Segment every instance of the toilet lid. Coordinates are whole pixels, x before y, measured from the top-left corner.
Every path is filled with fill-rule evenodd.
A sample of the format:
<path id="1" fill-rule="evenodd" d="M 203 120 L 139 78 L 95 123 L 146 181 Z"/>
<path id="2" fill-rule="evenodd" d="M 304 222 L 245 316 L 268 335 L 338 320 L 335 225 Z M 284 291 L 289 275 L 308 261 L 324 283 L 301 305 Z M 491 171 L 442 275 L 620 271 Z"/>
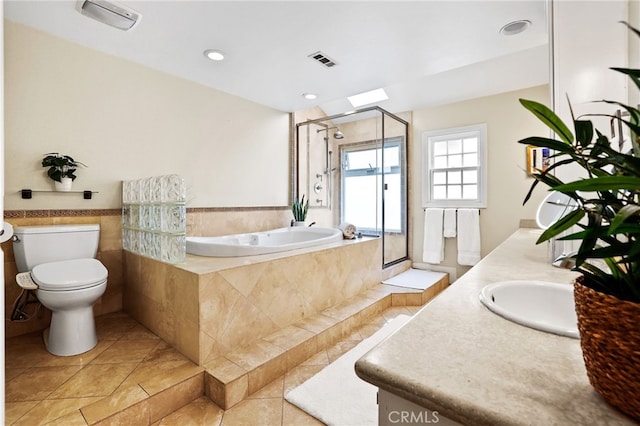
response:
<path id="1" fill-rule="evenodd" d="M 31 272 L 31 276 L 40 289 L 60 291 L 81 289 L 94 286 L 106 281 L 108 274 L 107 270 L 102 263 L 95 259 L 91 258 L 79 259 L 46 263 L 35 266 Z"/>

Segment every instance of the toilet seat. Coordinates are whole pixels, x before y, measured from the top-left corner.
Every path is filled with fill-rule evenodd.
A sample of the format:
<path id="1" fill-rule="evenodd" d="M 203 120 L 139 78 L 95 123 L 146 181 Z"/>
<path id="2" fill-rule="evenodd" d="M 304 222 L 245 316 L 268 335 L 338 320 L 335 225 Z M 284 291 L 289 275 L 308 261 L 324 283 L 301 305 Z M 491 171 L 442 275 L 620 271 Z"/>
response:
<path id="1" fill-rule="evenodd" d="M 32 278 L 41 290 L 58 291 L 64 291 L 77 290 L 92 287 L 100 284 L 106 281 L 108 275 L 108 271 L 101 262 L 96 259 L 90 258 L 45 263 L 35 266 L 31 272 Z"/>

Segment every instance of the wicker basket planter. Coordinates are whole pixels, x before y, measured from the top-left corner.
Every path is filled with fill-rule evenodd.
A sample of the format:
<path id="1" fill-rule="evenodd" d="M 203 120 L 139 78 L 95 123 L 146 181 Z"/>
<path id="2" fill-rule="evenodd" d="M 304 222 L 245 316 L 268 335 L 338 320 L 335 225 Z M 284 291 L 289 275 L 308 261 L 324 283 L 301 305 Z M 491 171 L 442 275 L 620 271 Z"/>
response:
<path id="1" fill-rule="evenodd" d="M 640 304 L 621 300 L 615 297 L 595 291 L 582 285 L 583 277 L 579 277 L 574 284 L 574 293 L 579 332 L 581 337 L 581 347 L 589 381 L 594 388 L 607 402 L 640 421 Z"/>

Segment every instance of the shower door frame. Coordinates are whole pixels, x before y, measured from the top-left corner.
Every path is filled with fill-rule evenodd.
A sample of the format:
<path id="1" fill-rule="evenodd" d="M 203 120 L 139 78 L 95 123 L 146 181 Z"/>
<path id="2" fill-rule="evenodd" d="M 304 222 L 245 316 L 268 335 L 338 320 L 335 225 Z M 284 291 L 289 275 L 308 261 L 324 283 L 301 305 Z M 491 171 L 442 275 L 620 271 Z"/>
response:
<path id="1" fill-rule="evenodd" d="M 401 171 L 401 181 L 404 192 L 405 205 L 401 220 L 405 227 L 405 233 L 404 256 L 385 262 L 385 235 L 386 231 L 385 222 L 385 193 L 384 189 L 381 190 L 382 196 L 381 232 L 382 244 L 382 269 L 386 268 L 402 262 L 409 259 L 409 207 L 408 174 L 409 142 L 409 122 L 389 112 L 378 106 L 373 106 L 348 112 L 310 120 L 295 124 L 295 136 L 293 157 L 295 166 L 293 170 L 295 174 L 292 183 L 291 199 L 296 199 L 300 187 L 299 176 L 300 159 L 299 158 L 300 131 L 302 127 L 325 122 L 369 112 L 380 112 L 382 121 L 381 126 L 381 145 L 384 153 L 385 135 L 385 117 L 389 117 L 404 125 L 404 146 L 402 159 L 404 170 Z M 384 188 L 385 180 L 385 175 L 383 171 L 381 182 L 382 188 Z M 384 155 L 382 155 L 382 170 L 384 170 Z"/>

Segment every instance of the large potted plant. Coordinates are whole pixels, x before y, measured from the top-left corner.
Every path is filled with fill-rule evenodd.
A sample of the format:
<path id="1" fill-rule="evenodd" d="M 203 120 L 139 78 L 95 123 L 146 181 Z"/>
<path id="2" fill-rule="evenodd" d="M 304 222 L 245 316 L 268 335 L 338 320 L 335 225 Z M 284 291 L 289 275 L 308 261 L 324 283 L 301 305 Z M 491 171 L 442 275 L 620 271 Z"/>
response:
<path id="1" fill-rule="evenodd" d="M 554 162 L 545 170 L 534 174 L 535 180 L 525 198 L 526 203 L 537 184 L 541 183 L 570 197 L 578 205 L 573 211 L 558 220 L 542 233 L 537 244 L 554 238 L 579 241 L 579 248 L 575 257 L 575 269 L 582 274 L 574 283 L 574 294 L 583 355 L 590 383 L 608 402 L 634 418 L 640 419 L 640 149 L 640 111 L 636 108 L 613 101 L 603 101 L 617 106 L 626 111 L 629 118 L 621 120 L 630 129 L 633 148 L 630 152 L 619 152 L 617 144 L 595 128 L 589 116 L 573 117 L 573 132 L 550 109 L 536 102 L 521 99 L 521 104 L 542 121 L 556 134 L 558 139 L 531 137 L 518 141 L 523 144 L 549 148 L 554 152 Z M 556 169 L 576 165 L 584 171 L 584 178 L 564 183 L 553 173 Z M 611 68 L 630 77 L 636 87 L 640 90 L 640 69 Z M 630 27 L 639 37 L 640 32 Z"/>
<path id="2" fill-rule="evenodd" d="M 72 183 L 77 177 L 75 174 L 78 166 L 87 166 L 82 163 L 75 160 L 71 157 L 67 155 L 62 155 L 58 153 L 47 153 L 42 161 L 42 167 L 48 167 L 47 174 L 54 182 L 55 187 L 57 191 L 71 191 Z"/>

